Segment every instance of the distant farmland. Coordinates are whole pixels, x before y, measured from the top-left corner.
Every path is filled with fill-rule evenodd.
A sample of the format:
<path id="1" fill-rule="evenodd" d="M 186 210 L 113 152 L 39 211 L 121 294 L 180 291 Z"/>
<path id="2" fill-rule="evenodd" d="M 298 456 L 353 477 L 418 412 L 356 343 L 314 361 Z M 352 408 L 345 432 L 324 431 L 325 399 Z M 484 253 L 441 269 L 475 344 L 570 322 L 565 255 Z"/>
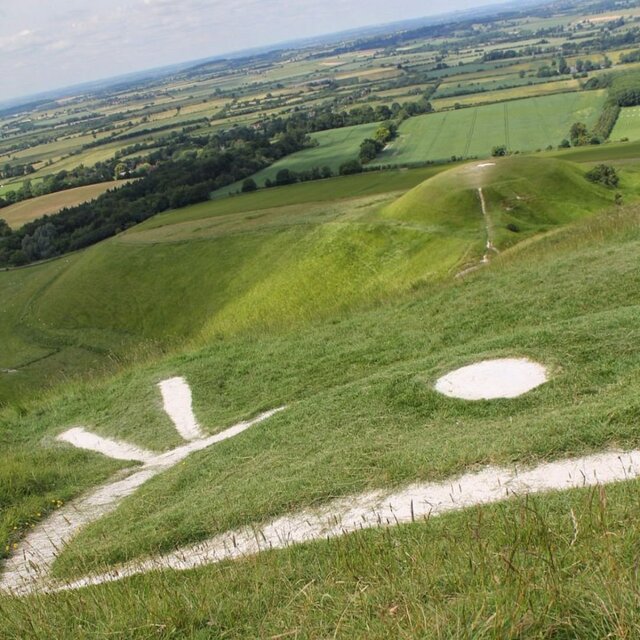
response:
<path id="1" fill-rule="evenodd" d="M 126 180 L 84 186 L 22 201 L 8 207 L 0 209 L 0 218 L 4 219 L 13 228 L 18 228 L 30 221 L 46 215 L 51 215 L 66 207 L 72 207 L 94 199 L 106 191 L 125 184 Z"/>
<path id="2" fill-rule="evenodd" d="M 558 145 L 562 139 L 567 137 L 572 124 L 577 121 L 585 122 L 589 127 L 594 124 L 605 101 L 605 93 L 601 91 L 591 91 L 532 98 L 476 107 L 436 113 L 412 118 L 402 124 L 399 137 L 379 157 L 379 164 L 406 164 L 449 159 L 453 157 L 488 156 L 494 146 L 505 145 L 511 151 L 532 151 Z"/>
<path id="3" fill-rule="evenodd" d="M 253 176 L 259 186 L 263 186 L 266 179 L 274 180 L 279 170 L 285 168 L 295 171 L 309 170 L 315 167 L 329 166 L 336 174 L 343 161 L 358 158 L 360 144 L 364 139 L 373 135 L 380 123 L 374 123 L 352 126 L 314 133 L 311 137 L 318 142 L 319 146 L 303 150 L 286 157 Z"/>
<path id="4" fill-rule="evenodd" d="M 622 109 L 617 122 L 611 134 L 610 139 L 614 141 L 618 141 L 624 138 L 627 138 L 632 141 L 636 140 L 640 140 L 640 107 L 628 107 Z"/>

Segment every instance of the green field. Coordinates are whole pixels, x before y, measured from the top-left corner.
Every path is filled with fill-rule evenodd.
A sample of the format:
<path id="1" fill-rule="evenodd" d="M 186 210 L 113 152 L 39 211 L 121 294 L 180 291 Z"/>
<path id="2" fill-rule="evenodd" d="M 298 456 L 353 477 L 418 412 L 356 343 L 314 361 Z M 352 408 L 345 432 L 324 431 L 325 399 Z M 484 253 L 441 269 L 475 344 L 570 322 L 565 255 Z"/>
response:
<path id="1" fill-rule="evenodd" d="M 584 121 L 589 127 L 595 123 L 605 99 L 605 93 L 601 91 L 572 93 L 518 100 L 496 104 L 418 116 L 405 121 L 400 128 L 400 136 L 378 157 L 379 164 L 407 164 L 447 159 L 453 157 L 487 157 L 494 146 L 505 145 L 511 151 L 532 151 L 545 148 L 549 145 L 556 146 L 566 137 L 572 124 L 577 121 Z"/>
<path id="2" fill-rule="evenodd" d="M 259 187 L 263 187 L 267 179 L 274 181 L 279 170 L 286 168 L 297 172 L 329 166 L 336 175 L 340 166 L 345 161 L 357 158 L 361 142 L 366 138 L 372 137 L 380 123 L 372 123 L 370 124 L 360 125 L 329 130 L 311 134 L 311 138 L 317 142 L 318 146 L 309 148 L 287 156 L 252 176 Z M 219 191 L 221 194 L 236 191 L 240 188 L 241 183 L 237 183 Z"/>
<path id="3" fill-rule="evenodd" d="M 610 140 L 617 141 L 626 138 L 631 141 L 635 141 L 640 140 L 640 107 L 628 107 L 622 108 L 616 124 L 610 136 Z"/>

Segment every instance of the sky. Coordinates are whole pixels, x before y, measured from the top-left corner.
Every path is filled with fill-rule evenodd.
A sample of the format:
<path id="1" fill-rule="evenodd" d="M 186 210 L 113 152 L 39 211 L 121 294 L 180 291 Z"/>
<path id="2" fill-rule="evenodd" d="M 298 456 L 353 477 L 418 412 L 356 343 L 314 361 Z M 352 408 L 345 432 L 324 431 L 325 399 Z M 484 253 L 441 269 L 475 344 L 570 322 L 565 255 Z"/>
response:
<path id="1" fill-rule="evenodd" d="M 12 98 L 137 71 L 295 39 L 327 34 L 357 27 L 379 24 L 498 3 L 504 0 L 406 0 L 392 2 L 386 0 L 0 0 L 0 102 Z"/>

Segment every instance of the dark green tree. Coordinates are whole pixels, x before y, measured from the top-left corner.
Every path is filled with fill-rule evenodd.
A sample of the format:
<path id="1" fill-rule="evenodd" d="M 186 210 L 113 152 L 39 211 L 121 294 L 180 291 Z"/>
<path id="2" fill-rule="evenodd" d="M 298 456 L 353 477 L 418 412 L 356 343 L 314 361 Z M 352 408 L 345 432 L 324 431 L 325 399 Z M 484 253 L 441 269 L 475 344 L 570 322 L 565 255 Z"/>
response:
<path id="1" fill-rule="evenodd" d="M 504 145 L 501 145 L 493 147 L 492 152 L 492 156 L 495 157 L 503 157 L 507 155 L 507 147 Z"/>
<path id="2" fill-rule="evenodd" d="M 340 175 L 349 175 L 353 174 L 362 173 L 363 170 L 362 165 L 359 160 L 353 159 L 345 162 L 341 165 L 339 171 Z"/>
<path id="3" fill-rule="evenodd" d="M 258 187 L 254 179 L 251 178 L 247 178 L 243 183 L 241 189 L 243 193 L 251 192 L 255 191 L 259 188 Z"/>
<path id="4" fill-rule="evenodd" d="M 586 178 L 591 182 L 598 183 L 610 187 L 617 187 L 619 183 L 619 177 L 615 168 L 610 165 L 600 164 L 595 167 L 586 173 Z"/>

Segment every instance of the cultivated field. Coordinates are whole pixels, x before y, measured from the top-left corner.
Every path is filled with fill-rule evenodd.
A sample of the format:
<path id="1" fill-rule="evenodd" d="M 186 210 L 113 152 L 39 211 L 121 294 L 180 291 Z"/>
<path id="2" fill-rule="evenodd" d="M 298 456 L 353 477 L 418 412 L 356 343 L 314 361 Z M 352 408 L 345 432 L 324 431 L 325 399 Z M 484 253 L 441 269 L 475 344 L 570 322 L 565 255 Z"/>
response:
<path id="1" fill-rule="evenodd" d="M 618 141 L 625 138 L 631 141 L 635 141 L 640 140 L 640 107 L 628 107 L 622 108 L 617 122 L 610 136 L 611 140 Z"/>
<path id="2" fill-rule="evenodd" d="M 0 209 L 0 218 L 4 219 L 11 227 L 17 228 L 36 218 L 54 214 L 66 207 L 72 207 L 94 199 L 106 191 L 126 184 L 126 180 L 108 182 L 71 189 L 25 200 L 10 206 Z"/>
<path id="3" fill-rule="evenodd" d="M 401 127 L 398 139 L 389 145 L 376 162 L 383 164 L 407 164 L 448 159 L 452 157 L 488 156 L 494 146 L 504 145 L 511 151 L 532 151 L 558 145 L 562 139 L 567 137 L 572 123 L 582 121 L 591 126 L 595 123 L 605 99 L 604 91 L 572 93 L 520 100 L 425 115 L 407 120 Z"/>
<path id="4" fill-rule="evenodd" d="M 262 187 L 267 179 L 275 181 L 278 171 L 284 168 L 298 172 L 328 166 L 334 173 L 338 172 L 340 166 L 343 162 L 357 158 L 361 142 L 366 138 L 372 137 L 379 123 L 373 123 L 335 129 L 312 134 L 311 138 L 319 145 L 290 155 L 277 162 L 253 176 L 257 184 Z M 237 189 L 238 185 L 233 185 L 222 192 L 229 192 Z"/>

